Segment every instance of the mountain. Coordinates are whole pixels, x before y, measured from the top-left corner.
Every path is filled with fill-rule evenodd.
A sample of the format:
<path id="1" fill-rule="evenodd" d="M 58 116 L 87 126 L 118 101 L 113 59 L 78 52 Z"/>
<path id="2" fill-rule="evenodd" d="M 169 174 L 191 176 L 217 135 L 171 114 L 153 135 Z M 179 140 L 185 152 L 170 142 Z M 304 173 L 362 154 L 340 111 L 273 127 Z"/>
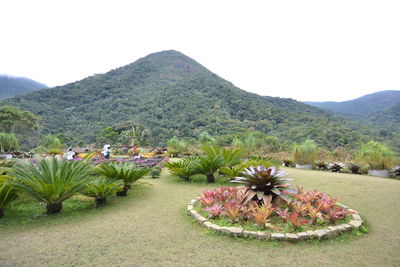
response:
<path id="1" fill-rule="evenodd" d="M 4 99 L 23 94 L 31 92 L 45 88 L 47 88 L 47 86 L 38 82 L 32 80 L 27 78 L 9 76 L 7 75 L 0 75 L 0 99 Z"/>
<path id="2" fill-rule="evenodd" d="M 335 114 L 340 115 L 347 118 L 354 119 L 364 119 L 373 114 L 382 111 L 389 109 L 399 103 L 400 103 L 400 90 L 387 90 L 365 95 L 359 98 L 347 101 L 341 102 L 304 102 L 307 104 L 329 111 Z"/>
<path id="3" fill-rule="evenodd" d="M 332 148 L 338 146 L 355 145 L 359 142 L 368 140 L 377 133 L 361 124 L 353 123 L 306 104 L 290 99 L 260 96 L 240 89 L 210 71 L 192 59 L 177 51 L 170 50 L 151 54 L 130 64 L 102 74 L 95 75 L 67 85 L 42 90 L 1 101 L 0 105 L 13 105 L 40 115 L 43 119 L 43 133 L 63 133 L 70 144 L 95 142 L 101 129 L 127 121 L 134 121 L 141 124 L 150 131 L 151 145 L 162 145 L 174 135 L 185 138 L 197 138 L 200 133 L 206 131 L 215 136 L 224 136 L 241 132 L 257 130 L 269 135 L 277 136 L 281 142 L 289 143 L 303 141 L 307 138 L 312 138 L 325 147 Z"/>

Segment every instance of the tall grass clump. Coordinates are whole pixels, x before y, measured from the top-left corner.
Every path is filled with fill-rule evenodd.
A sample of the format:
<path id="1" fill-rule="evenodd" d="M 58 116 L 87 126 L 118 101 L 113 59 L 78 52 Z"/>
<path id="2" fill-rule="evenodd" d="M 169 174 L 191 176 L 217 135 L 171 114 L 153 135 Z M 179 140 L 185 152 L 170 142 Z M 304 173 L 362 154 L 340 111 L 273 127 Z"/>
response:
<path id="1" fill-rule="evenodd" d="M 18 139 L 14 134 L 0 133 L 0 152 L 3 153 L 8 152 L 13 150 L 18 149 L 19 145 Z"/>
<path id="2" fill-rule="evenodd" d="M 390 148 L 383 144 L 375 141 L 371 141 L 366 144 L 362 144 L 361 149 L 358 155 L 358 160 L 368 165 L 370 169 L 377 170 L 388 170 L 392 168 L 395 164 L 395 156 L 393 152 Z"/>
<path id="3" fill-rule="evenodd" d="M 315 161 L 317 149 L 318 148 L 314 141 L 309 139 L 308 139 L 302 144 L 296 144 L 293 148 L 293 159 L 296 163 L 301 164 L 311 164 Z"/>

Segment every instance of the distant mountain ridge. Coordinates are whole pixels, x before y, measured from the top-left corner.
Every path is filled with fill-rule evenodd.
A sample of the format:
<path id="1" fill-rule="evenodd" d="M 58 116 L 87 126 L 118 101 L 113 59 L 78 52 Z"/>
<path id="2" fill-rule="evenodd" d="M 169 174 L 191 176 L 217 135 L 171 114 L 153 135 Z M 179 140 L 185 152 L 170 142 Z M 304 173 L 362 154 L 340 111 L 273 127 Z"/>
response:
<path id="1" fill-rule="evenodd" d="M 45 88 L 47 88 L 47 86 L 43 84 L 27 78 L 21 77 L 17 77 L 6 75 L 1 75 L 0 73 L 0 99 L 4 99 L 31 92 Z"/>
<path id="2" fill-rule="evenodd" d="M 384 91 L 380 91 L 375 93 L 365 95 L 361 97 L 352 100 L 340 102 L 304 102 L 307 104 L 329 111 L 335 114 L 343 116 L 347 118 L 356 119 L 365 119 L 375 113 L 387 110 L 399 103 L 400 103 L 400 90 L 388 90 Z"/>
<path id="3" fill-rule="evenodd" d="M 379 138 L 374 130 L 357 123 L 350 122 L 319 109 L 291 99 L 262 96 L 244 91 L 213 73 L 194 60 L 177 51 L 169 50 L 151 54 L 128 65 L 66 85 L 42 90 L 1 101 L 0 105 L 10 104 L 40 115 L 43 119 L 43 133 L 62 133 L 70 144 L 95 142 L 101 129 L 129 120 L 142 124 L 148 129 L 152 145 L 162 145 L 174 135 L 183 138 L 197 138 L 204 130 L 215 136 L 226 136 L 245 131 L 259 131 L 265 134 L 276 136 L 285 143 L 301 142 L 310 137 L 319 144 L 329 148 L 340 146 L 355 145 L 359 142 L 370 140 L 374 136 Z"/>

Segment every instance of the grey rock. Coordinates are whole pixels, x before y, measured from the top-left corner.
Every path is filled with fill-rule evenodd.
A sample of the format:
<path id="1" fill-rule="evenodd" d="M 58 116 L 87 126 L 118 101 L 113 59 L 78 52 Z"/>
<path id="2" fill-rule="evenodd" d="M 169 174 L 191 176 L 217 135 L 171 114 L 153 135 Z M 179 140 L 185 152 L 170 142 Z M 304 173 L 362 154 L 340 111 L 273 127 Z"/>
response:
<path id="1" fill-rule="evenodd" d="M 317 239 L 318 237 L 316 233 L 314 232 L 316 231 L 312 231 L 310 230 L 306 232 L 309 236 L 311 240 L 312 239 Z"/>
<path id="2" fill-rule="evenodd" d="M 297 235 L 299 238 L 299 240 L 304 240 L 311 239 L 310 235 L 306 232 L 299 232 L 301 233 L 297 233 Z"/>
<path id="3" fill-rule="evenodd" d="M 244 230 L 243 232 L 243 236 L 246 238 L 257 238 L 257 232 L 253 231 L 248 231 Z"/>
<path id="4" fill-rule="evenodd" d="M 281 233 L 272 233 L 271 236 L 271 240 L 285 240 L 285 234 Z"/>
<path id="5" fill-rule="evenodd" d="M 328 234 L 329 233 L 325 230 L 322 229 L 314 231 L 317 236 L 318 239 L 320 240 L 328 237 L 327 233 Z"/>
<path id="6" fill-rule="evenodd" d="M 285 236 L 286 240 L 289 241 L 298 241 L 300 240 L 298 235 L 296 234 L 290 233 L 286 233 Z"/>
<path id="7" fill-rule="evenodd" d="M 351 220 L 349 223 L 349 224 L 353 229 L 357 229 L 362 225 L 362 221 L 355 220 Z"/>
<path id="8" fill-rule="evenodd" d="M 267 240 L 271 238 L 271 234 L 266 232 L 258 231 L 257 234 L 257 239 L 262 240 Z"/>

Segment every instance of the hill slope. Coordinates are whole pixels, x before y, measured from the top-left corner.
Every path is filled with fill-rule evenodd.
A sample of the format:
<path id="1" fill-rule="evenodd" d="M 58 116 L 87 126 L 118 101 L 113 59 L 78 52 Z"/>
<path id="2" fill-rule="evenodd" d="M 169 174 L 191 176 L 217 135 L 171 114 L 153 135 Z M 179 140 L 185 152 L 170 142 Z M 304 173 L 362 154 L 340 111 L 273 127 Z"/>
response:
<path id="1" fill-rule="evenodd" d="M 341 119 L 321 110 L 290 99 L 264 97 L 241 90 L 208 70 L 192 59 L 176 51 L 165 51 L 149 55 L 131 64 L 111 71 L 105 74 L 97 75 L 63 86 L 42 90 L 1 102 L 0 104 L 9 104 L 18 106 L 23 109 L 27 109 L 43 117 L 44 125 L 44 132 L 63 133 L 72 144 L 82 140 L 87 143 L 94 142 L 101 129 L 123 121 L 132 120 L 142 124 L 151 131 L 152 144 L 162 144 L 175 135 L 179 137 L 195 138 L 205 130 L 214 135 L 222 135 L 251 130 L 258 130 L 270 135 L 278 136 L 283 142 L 302 141 L 306 138 L 310 138 L 327 147 L 352 144 L 369 139 L 365 134 L 372 135 L 371 131 L 363 126 Z"/>
<path id="2" fill-rule="evenodd" d="M 307 104 L 323 109 L 348 118 L 355 119 L 363 119 L 375 113 L 389 109 L 400 102 L 400 90 L 388 90 L 386 91 L 382 91 L 366 95 L 359 98 L 347 101 L 341 102 L 306 102 Z"/>
<path id="3" fill-rule="evenodd" d="M 10 98 L 11 97 L 31 92 L 45 88 L 47 88 L 47 86 L 27 78 L 7 76 L 8 75 L 0 75 L 0 99 Z"/>

